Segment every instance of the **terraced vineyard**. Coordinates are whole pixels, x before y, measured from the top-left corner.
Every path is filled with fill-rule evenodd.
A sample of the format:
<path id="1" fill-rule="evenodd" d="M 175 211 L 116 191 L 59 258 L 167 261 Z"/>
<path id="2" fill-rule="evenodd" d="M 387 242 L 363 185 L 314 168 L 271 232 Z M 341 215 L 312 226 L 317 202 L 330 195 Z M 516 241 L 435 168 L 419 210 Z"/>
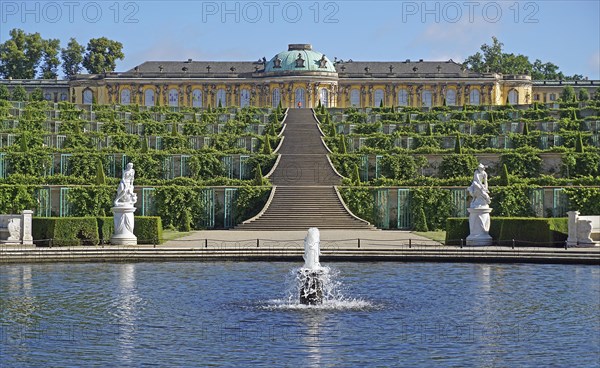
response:
<path id="1" fill-rule="evenodd" d="M 218 108 L 212 109 L 132 106 L 76 105 L 65 102 L 54 104 L 43 102 L 0 102 L 0 211 L 5 214 L 35 207 L 35 216 L 109 216 L 114 191 L 127 161 L 135 164 L 138 215 L 160 215 L 164 225 L 184 230 L 191 228 L 228 228 L 258 212 L 268 196 L 271 184 L 263 177 L 274 165 L 277 156 L 272 153 L 280 140 L 281 123 L 286 111 L 252 108 Z"/>
<path id="2" fill-rule="evenodd" d="M 411 229 L 426 224 L 429 230 L 444 228 L 446 218 L 452 216 L 462 217 L 467 215 L 468 198 L 466 188 L 470 183 L 476 165 L 480 162 L 488 167 L 495 216 L 509 216 L 564 217 L 569 208 L 577 209 L 584 213 L 600 213 L 600 103 L 593 101 L 546 105 L 439 107 L 431 109 L 381 107 L 369 109 L 319 109 L 317 114 L 335 167 L 346 178 L 341 192 L 346 202 L 354 213 L 381 228 Z"/>

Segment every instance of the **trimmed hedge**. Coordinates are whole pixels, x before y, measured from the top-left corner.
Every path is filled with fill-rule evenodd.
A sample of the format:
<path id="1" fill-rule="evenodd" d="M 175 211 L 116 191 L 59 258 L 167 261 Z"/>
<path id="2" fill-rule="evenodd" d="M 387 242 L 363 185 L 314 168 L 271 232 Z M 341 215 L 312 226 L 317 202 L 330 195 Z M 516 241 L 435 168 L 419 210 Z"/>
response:
<path id="1" fill-rule="evenodd" d="M 57 217 L 39 218 L 33 218 L 32 231 L 35 244 L 39 246 L 67 246 L 90 245 L 97 245 L 101 243 L 108 243 L 113 232 L 114 226 L 112 217 L 85 217 L 81 218 L 71 217 Z M 160 244 L 162 241 L 162 223 L 160 217 L 142 216 L 136 216 L 135 221 L 134 233 L 138 239 L 138 244 Z"/>
<path id="2" fill-rule="evenodd" d="M 82 218 L 74 217 L 63 217 L 57 218 L 49 217 L 47 218 L 33 218 L 32 225 L 32 233 L 35 243 L 39 246 L 67 246 L 90 245 L 99 245 L 99 237 L 98 224 L 96 218 L 92 217 L 86 217 Z"/>
<path id="3" fill-rule="evenodd" d="M 495 245 L 504 246 L 511 246 L 514 238 L 516 246 L 563 246 L 567 238 L 568 228 L 568 222 L 567 218 L 505 218 L 491 217 L 490 234 L 492 237 Z M 468 218 L 448 218 L 446 224 L 446 245 L 460 245 L 461 239 L 466 239 L 469 234 L 469 227 Z"/>
<path id="4" fill-rule="evenodd" d="M 136 216 L 135 219 L 134 230 L 134 234 L 138 239 L 138 244 L 159 244 L 163 242 L 162 229 L 162 222 L 160 217 L 156 216 Z M 114 230 L 114 222 L 113 217 L 98 217 L 97 219 L 99 232 L 99 236 L 101 243 L 109 243 Z"/>

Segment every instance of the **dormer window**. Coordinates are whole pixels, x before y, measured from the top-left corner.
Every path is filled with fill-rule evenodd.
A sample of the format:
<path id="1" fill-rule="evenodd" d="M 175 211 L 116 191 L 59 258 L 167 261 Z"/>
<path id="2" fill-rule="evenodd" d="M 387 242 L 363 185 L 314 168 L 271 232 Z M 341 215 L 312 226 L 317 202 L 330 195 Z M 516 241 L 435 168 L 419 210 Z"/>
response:
<path id="1" fill-rule="evenodd" d="M 369 67 L 365 67 L 365 69 L 364 67 L 365 73 L 369 73 L 370 72 L 370 68 Z"/>
<path id="2" fill-rule="evenodd" d="M 281 68 L 281 62 L 282 60 L 277 56 L 274 61 L 274 66 L 272 67 L 277 68 Z"/>
<path id="3" fill-rule="evenodd" d="M 296 68 L 304 68 L 305 66 L 304 64 L 305 60 L 303 59 L 301 54 L 299 52 L 298 57 L 295 62 L 296 64 L 295 63 Z"/>
<path id="4" fill-rule="evenodd" d="M 319 68 L 326 68 L 327 60 L 325 56 L 326 55 L 322 55 L 321 59 L 319 61 Z"/>

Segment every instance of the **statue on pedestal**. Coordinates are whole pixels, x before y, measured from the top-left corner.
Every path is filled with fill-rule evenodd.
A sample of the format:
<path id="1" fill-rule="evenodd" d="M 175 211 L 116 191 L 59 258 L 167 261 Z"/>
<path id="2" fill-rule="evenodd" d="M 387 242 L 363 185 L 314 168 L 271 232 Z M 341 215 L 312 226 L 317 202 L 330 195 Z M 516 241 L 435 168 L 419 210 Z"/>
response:
<path id="1" fill-rule="evenodd" d="M 135 171 L 132 163 L 128 163 L 122 177 L 117 189 L 117 194 L 114 201 L 114 206 L 112 210 L 114 214 L 114 233 L 111 239 L 111 243 L 115 245 L 137 245 L 137 237 L 133 234 L 134 228 L 134 213 L 136 209 L 134 205 L 137 201 L 137 196 L 134 192 L 134 187 L 133 183 L 135 175 Z"/>
<path id="2" fill-rule="evenodd" d="M 466 240 L 468 246 L 474 246 L 481 245 L 483 246 L 492 245 L 492 239 L 489 234 L 490 224 L 490 212 L 493 210 L 488 206 L 491 202 L 488 186 L 488 177 L 483 164 L 479 164 L 474 173 L 473 181 L 467 189 L 472 198 L 471 204 L 468 209 L 469 215 L 469 222 L 470 234 Z"/>

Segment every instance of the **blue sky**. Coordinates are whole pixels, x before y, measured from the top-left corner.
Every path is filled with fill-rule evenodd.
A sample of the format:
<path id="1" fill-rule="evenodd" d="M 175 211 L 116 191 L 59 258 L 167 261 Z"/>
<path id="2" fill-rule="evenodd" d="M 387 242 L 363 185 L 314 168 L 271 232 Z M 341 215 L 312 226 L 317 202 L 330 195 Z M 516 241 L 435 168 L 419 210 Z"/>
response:
<path id="1" fill-rule="evenodd" d="M 124 43 L 125 59 L 117 63 L 117 71 L 127 70 L 147 60 L 214 60 L 253 61 L 263 57 L 269 59 L 278 52 L 287 49 L 287 43 L 311 43 L 315 49 L 324 53 L 330 58 L 377 61 L 399 61 L 407 59 L 448 60 L 460 61 L 479 50 L 482 43 L 490 43 L 493 35 L 504 43 L 504 51 L 529 55 L 531 62 L 537 58 L 557 64 L 565 74 L 582 74 L 592 79 L 600 79 L 600 1 L 369 1 L 193 1 L 18 1 L 0 0 L 0 41 L 4 43 L 11 28 L 20 28 L 28 32 L 40 32 L 43 38 L 59 38 L 63 47 L 72 36 L 84 45 L 91 38 L 104 36 Z"/>

